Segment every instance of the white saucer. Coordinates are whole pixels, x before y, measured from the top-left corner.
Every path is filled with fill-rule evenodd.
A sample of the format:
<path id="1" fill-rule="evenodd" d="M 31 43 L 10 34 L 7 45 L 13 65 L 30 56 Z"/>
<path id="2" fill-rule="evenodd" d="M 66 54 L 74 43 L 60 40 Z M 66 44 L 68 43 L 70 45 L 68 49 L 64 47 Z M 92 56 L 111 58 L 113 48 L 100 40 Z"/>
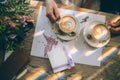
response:
<path id="1" fill-rule="evenodd" d="M 90 23 L 88 27 L 87 25 L 83 30 L 83 35 L 86 42 L 91 46 L 96 48 L 105 46 L 110 40 L 110 31 L 108 34 L 108 38 L 105 40 L 101 42 L 93 40 L 94 39 L 88 39 L 87 36 L 89 33 L 90 27 Z"/>
<path id="2" fill-rule="evenodd" d="M 75 39 L 78 35 L 79 37 L 80 30 L 80 26 L 78 20 L 75 18 L 77 22 L 76 27 L 76 28 L 73 32 L 77 33 L 76 34 L 75 36 L 63 35 L 59 34 L 58 30 L 59 30 L 58 26 L 59 25 L 55 26 L 56 27 L 55 32 L 56 35 L 59 39 L 68 41 L 71 40 Z"/>
<path id="3" fill-rule="evenodd" d="M 77 36 L 77 35 L 71 37 L 67 35 L 64 35 L 56 34 L 58 38 L 61 38 L 59 39 L 67 41 L 75 39 Z"/>

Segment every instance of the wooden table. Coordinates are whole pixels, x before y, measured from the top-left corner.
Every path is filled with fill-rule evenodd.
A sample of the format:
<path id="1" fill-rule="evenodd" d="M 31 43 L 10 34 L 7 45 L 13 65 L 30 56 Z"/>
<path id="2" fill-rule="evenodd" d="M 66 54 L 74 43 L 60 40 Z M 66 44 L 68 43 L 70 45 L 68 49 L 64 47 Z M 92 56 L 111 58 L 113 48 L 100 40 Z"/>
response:
<path id="1" fill-rule="evenodd" d="M 67 80 L 67 78 L 76 73 L 77 73 L 81 74 L 84 80 L 120 80 L 120 53 L 118 52 L 116 52 L 103 62 L 102 63 L 100 67 L 93 66 L 80 64 L 75 64 L 75 67 L 69 70 L 65 70 L 64 73 L 65 71 L 65 79 L 63 80 Z M 49 73 L 53 72 L 52 71 L 51 66 L 48 59 L 41 58 L 37 57 L 30 56 L 31 60 L 29 64 L 27 65 L 28 71 L 28 73 L 32 72 L 35 68 L 41 67 L 45 67 L 46 71 Z M 108 20 L 115 16 L 116 15 L 111 14 L 98 11 L 96 11 L 88 9 L 73 7 L 60 5 L 58 6 L 62 8 L 73 9 L 84 12 L 88 12 L 98 14 L 105 15 L 107 19 Z M 35 29 L 34 28 L 30 31 L 29 35 L 24 42 L 24 47 L 22 51 L 27 54 L 30 55 L 31 49 L 33 38 L 33 34 Z M 114 46 L 120 46 L 120 36 L 115 36 L 113 37 L 112 37 L 108 45 L 107 44 L 103 50 L 103 53 L 110 48 Z M 39 2 L 36 6 L 32 7 L 34 9 L 33 18 L 36 23 L 39 7 L 41 5 L 46 5 L 42 2 Z M 23 76 L 20 80 L 23 80 L 24 78 L 27 74 Z M 119 74 L 119 78 L 118 76 Z"/>

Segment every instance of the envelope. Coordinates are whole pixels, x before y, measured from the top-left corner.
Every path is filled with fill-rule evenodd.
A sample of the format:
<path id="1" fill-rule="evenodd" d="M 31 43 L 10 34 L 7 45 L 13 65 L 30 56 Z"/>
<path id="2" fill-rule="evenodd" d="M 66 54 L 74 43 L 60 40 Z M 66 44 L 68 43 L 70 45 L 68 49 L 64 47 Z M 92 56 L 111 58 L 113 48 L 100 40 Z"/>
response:
<path id="1" fill-rule="evenodd" d="M 53 71 L 53 72 L 57 72 L 67 69 L 71 69 L 74 65 L 74 64 L 73 60 L 71 56 L 68 52 L 66 48 L 63 44 L 59 42 L 57 46 L 53 46 L 51 51 L 47 53 L 48 57 L 52 67 Z"/>

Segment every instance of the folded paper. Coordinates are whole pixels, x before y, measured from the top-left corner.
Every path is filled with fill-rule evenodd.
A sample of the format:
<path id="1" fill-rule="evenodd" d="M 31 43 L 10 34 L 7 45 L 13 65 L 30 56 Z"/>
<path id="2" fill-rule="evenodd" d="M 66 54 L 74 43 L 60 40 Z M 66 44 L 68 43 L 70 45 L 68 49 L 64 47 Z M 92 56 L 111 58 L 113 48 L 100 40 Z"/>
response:
<path id="1" fill-rule="evenodd" d="M 53 46 L 52 50 L 51 51 L 47 53 L 49 59 L 53 70 L 55 72 L 62 71 L 63 70 L 72 68 L 74 65 L 74 64 L 73 60 L 71 56 L 67 51 L 67 50 L 63 44 L 59 42 L 57 46 Z"/>

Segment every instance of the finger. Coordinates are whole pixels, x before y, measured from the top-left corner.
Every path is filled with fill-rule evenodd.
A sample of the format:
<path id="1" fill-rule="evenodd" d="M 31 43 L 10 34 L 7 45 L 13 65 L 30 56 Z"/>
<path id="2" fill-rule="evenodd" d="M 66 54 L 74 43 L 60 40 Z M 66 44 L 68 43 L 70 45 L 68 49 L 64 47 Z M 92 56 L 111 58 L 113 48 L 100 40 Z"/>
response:
<path id="1" fill-rule="evenodd" d="M 118 22 L 110 24 L 113 26 L 111 27 L 116 27 L 120 26 L 120 23 Z"/>
<path id="2" fill-rule="evenodd" d="M 55 12 L 54 13 L 57 21 L 58 20 L 60 19 L 60 15 L 58 10 L 59 9 L 55 8 L 54 9 Z"/>
<path id="3" fill-rule="evenodd" d="M 111 30 L 118 31 L 120 31 L 120 27 L 115 27 L 117 28 L 111 28 Z"/>
<path id="4" fill-rule="evenodd" d="M 120 27 L 116 27 L 118 28 L 110 28 L 110 31 L 113 33 L 120 33 Z"/>
<path id="5" fill-rule="evenodd" d="M 55 22 L 57 19 L 54 13 L 51 13 L 50 16 L 51 19 Z"/>
<path id="6" fill-rule="evenodd" d="M 53 12 L 53 10 L 52 10 L 48 12 L 47 12 L 46 16 L 48 17 L 51 22 L 55 22 L 56 20 L 56 18 Z"/>

